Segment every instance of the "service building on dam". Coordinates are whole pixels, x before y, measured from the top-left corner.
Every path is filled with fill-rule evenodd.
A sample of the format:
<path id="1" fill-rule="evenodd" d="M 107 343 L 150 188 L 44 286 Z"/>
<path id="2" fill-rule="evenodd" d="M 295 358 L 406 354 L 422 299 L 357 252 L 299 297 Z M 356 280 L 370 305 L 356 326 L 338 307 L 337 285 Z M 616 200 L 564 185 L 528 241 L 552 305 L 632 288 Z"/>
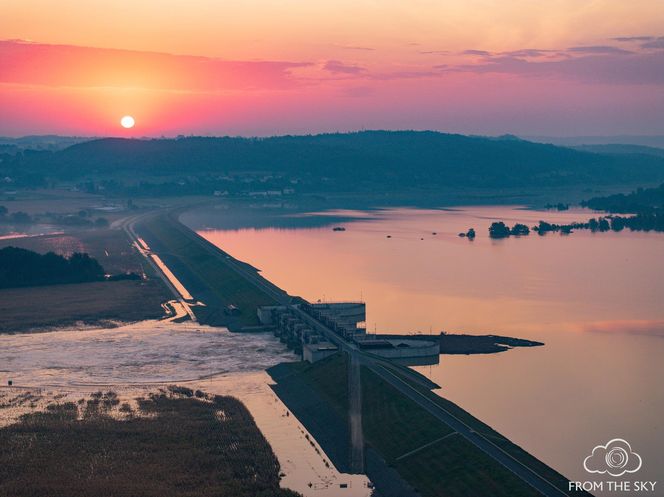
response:
<path id="1" fill-rule="evenodd" d="M 425 340 L 370 334 L 366 333 L 366 304 L 362 302 L 324 302 L 310 303 L 303 301 L 296 304 L 258 307 L 258 316 L 262 324 L 273 328 L 274 334 L 278 337 L 304 359 L 312 363 L 336 353 L 339 340 L 353 344 L 363 351 L 380 357 L 401 361 L 418 363 L 422 362 L 427 363 L 438 362 L 439 352 L 439 342 L 435 340 Z"/>

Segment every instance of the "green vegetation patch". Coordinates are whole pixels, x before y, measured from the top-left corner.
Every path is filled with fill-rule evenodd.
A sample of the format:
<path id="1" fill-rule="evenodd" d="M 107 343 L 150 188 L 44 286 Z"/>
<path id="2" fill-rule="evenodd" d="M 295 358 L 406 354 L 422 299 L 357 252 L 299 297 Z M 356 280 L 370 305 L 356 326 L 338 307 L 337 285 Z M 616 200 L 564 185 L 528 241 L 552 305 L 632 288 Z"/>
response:
<path id="1" fill-rule="evenodd" d="M 539 495 L 532 488 L 451 429 L 448 425 L 440 421 L 406 397 L 367 368 L 362 369 L 363 424 L 366 441 L 376 448 L 397 471 L 424 497 L 481 495 L 504 496 L 524 496 Z"/>
<path id="2" fill-rule="evenodd" d="M 591 495 L 586 492 L 579 491 L 570 493 L 568 489 L 568 479 L 517 445 L 483 422 L 454 403 L 426 389 L 414 382 L 410 380 L 407 376 L 397 373 L 403 380 L 409 383 L 423 394 L 442 407 L 461 421 L 472 428 L 476 432 L 484 436 L 511 456 L 522 463 L 563 491 L 572 495 Z"/>
<path id="3" fill-rule="evenodd" d="M 205 497 L 296 497 L 297 493 L 279 488 L 279 464 L 269 445 L 256 426 L 249 412 L 241 402 L 232 397 L 206 396 L 205 400 L 179 395 L 177 390 L 143 399 L 139 404 L 142 412 L 125 420 L 113 419 L 106 414 L 118 401 L 112 392 L 94 394 L 88 400 L 81 420 L 73 403 L 54 405 L 45 412 L 25 415 L 19 423 L 0 429 L 0 496 L 15 497 L 31 496 L 68 497 L 108 496 L 119 497 Z"/>
<path id="4" fill-rule="evenodd" d="M 398 472 L 415 487 L 422 496 L 457 496 L 484 495 L 496 497 L 527 496 L 536 496 L 540 494 L 462 437 L 454 433 L 448 437 L 396 462 L 395 466 Z"/>
<path id="5" fill-rule="evenodd" d="M 339 353 L 313 364 L 306 362 L 292 363 L 288 365 L 294 372 L 302 375 L 306 382 L 315 387 L 317 391 L 323 395 L 326 399 L 341 416 L 347 418 L 348 408 L 348 371 L 347 367 L 348 363 L 347 354 Z"/>
<path id="6" fill-rule="evenodd" d="M 424 497 L 485 495 L 517 497 L 539 495 L 531 487 L 455 432 L 447 425 L 434 417 L 409 399 L 366 367 L 361 368 L 363 429 L 366 442 L 378 451 L 386 461 L 390 465 Z M 291 368 L 294 374 L 299 374 L 325 397 L 345 419 L 348 415 L 347 358 L 345 354 L 338 354 L 312 365 L 305 363 L 293 364 Z M 458 411 L 473 419 L 469 414 L 457 407 Z"/>
<path id="7" fill-rule="evenodd" d="M 385 382 L 367 368 L 362 368 L 361 376 L 362 388 L 363 428 L 366 439 L 381 452 L 389 463 L 403 454 L 422 446 L 445 435 L 452 433 L 452 429 L 439 421 L 426 411 L 404 396 L 393 387 Z"/>

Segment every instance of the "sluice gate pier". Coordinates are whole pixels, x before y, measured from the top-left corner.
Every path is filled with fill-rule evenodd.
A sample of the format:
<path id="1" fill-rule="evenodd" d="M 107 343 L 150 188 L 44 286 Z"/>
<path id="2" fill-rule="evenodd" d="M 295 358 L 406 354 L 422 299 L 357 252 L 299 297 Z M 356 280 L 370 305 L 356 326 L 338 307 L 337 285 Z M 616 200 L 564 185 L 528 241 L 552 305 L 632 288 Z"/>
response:
<path id="1" fill-rule="evenodd" d="M 418 365 L 427 360 L 427 364 L 438 363 L 440 349 L 438 341 L 410 340 L 396 337 L 392 339 L 383 337 L 379 338 L 366 332 L 366 304 L 362 302 L 324 302 L 311 303 L 303 301 L 292 305 L 266 306 L 258 307 L 258 317 L 263 325 L 274 327 L 274 334 L 278 337 L 305 360 L 312 363 L 336 353 L 340 349 L 340 344 L 351 345 L 361 351 L 381 358 L 398 360 L 402 363 L 412 358 Z"/>

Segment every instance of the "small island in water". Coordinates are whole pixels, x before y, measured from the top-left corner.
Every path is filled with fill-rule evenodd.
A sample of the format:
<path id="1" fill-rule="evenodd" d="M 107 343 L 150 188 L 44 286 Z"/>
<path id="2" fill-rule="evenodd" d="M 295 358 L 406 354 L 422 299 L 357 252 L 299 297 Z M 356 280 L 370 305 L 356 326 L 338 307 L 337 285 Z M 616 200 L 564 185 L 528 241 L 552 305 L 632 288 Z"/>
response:
<path id="1" fill-rule="evenodd" d="M 445 354 L 456 355 L 463 354 L 467 355 L 474 354 L 486 354 L 502 352 L 509 350 L 515 347 L 529 347 L 544 346 L 543 342 L 534 341 L 530 340 L 496 335 L 475 335 L 447 333 L 443 331 L 438 336 L 440 347 L 440 354 Z M 393 338 L 397 337 L 406 339 L 427 340 L 432 340 L 434 336 L 432 335 L 412 334 L 414 335 L 380 335 L 380 337 Z"/>

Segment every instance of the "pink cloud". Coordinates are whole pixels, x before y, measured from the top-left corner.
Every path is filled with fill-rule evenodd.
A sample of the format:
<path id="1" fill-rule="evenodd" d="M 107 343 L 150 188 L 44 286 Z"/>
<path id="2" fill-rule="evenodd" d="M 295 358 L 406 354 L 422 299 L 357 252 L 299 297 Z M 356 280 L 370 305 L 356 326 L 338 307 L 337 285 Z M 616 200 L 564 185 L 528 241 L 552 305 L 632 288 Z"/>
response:
<path id="1" fill-rule="evenodd" d="M 357 65 L 347 64 L 337 60 L 328 60 L 323 67 L 324 70 L 332 73 L 351 74 L 360 74 L 367 71 L 366 69 Z"/>
<path id="2" fill-rule="evenodd" d="M 451 52 L 433 67 L 417 52 L 410 61 L 392 61 L 388 55 L 375 56 L 359 65 L 340 58 L 319 58 L 323 63 L 271 61 L 229 61 L 204 57 L 6 41 L 0 43 L 0 107 L 3 113 L 0 134 L 61 133 L 78 134 L 111 134 L 119 132 L 118 118 L 124 114 L 133 114 L 138 124 L 132 132 L 138 136 L 187 133 L 214 134 L 268 134 L 382 128 L 434 129 L 467 133 L 494 134 L 510 133 L 555 134 L 572 129 L 581 134 L 661 132 L 661 116 L 664 111 L 664 51 L 649 50 L 631 54 L 608 54 L 566 53 L 556 50 L 527 49 L 468 56 L 466 60 L 457 52 Z"/>
<path id="3" fill-rule="evenodd" d="M 660 37 L 655 39 L 654 38 L 642 44 L 641 47 L 647 49 L 663 49 L 664 47 L 664 37 Z"/>
<path id="4" fill-rule="evenodd" d="M 610 54 L 614 55 L 625 54 L 631 54 L 634 52 L 617 47 L 606 45 L 597 45 L 595 46 L 577 46 L 568 48 L 567 52 L 573 53 L 590 54 Z"/>
<path id="5" fill-rule="evenodd" d="M 11 40 L 0 42 L 0 83 L 72 87 L 124 87 L 166 90 L 198 91 L 266 89 L 280 89 L 292 87 L 298 84 L 290 72 L 294 69 L 310 66 L 305 62 L 263 61 L 231 61 L 204 57 L 124 50 L 32 43 Z"/>
<path id="6" fill-rule="evenodd" d="M 648 52 L 633 54 L 586 55 L 558 60 L 544 60 L 530 61 L 523 58 L 511 56 L 499 56 L 487 58 L 486 62 L 443 67 L 437 66 L 440 70 L 466 72 L 482 74 L 499 73 L 523 76 L 533 76 L 570 79 L 593 84 L 619 84 L 628 85 L 639 84 L 664 85 L 664 52 Z"/>

